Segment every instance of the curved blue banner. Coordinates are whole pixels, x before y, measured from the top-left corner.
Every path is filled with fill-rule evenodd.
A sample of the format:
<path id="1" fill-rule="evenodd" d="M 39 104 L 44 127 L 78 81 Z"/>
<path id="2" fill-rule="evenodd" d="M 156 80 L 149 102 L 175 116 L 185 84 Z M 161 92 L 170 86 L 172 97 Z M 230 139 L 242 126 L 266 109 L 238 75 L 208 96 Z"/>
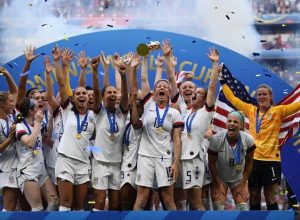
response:
<path id="1" fill-rule="evenodd" d="M 254 89 L 261 83 L 266 83 L 273 88 L 275 103 L 279 101 L 292 90 L 292 87 L 273 73 L 264 67 L 237 53 L 228 49 L 210 42 L 193 37 L 174 33 L 150 30 L 133 30 L 127 30 L 105 31 L 82 35 L 54 42 L 36 49 L 36 53 L 49 55 L 51 58 L 51 52 L 54 46 L 58 44 L 60 48 L 67 47 L 75 51 L 76 55 L 79 51 L 86 51 L 87 56 L 92 57 L 99 55 L 102 50 L 106 55 L 112 56 L 116 52 L 123 55 L 131 51 L 136 51 L 137 45 L 151 41 L 162 41 L 169 38 L 174 49 L 174 54 L 177 58 L 177 71 L 187 70 L 195 72 L 193 81 L 199 86 L 207 87 L 211 71 L 211 65 L 210 61 L 207 57 L 208 47 L 216 47 L 220 53 L 220 62 L 224 62 L 228 66 L 235 77 L 245 84 L 251 96 L 255 95 Z M 283 167 L 283 171 L 288 172 L 287 177 L 296 194 L 300 197 L 300 183 L 299 172 L 292 167 L 300 167 L 299 146 L 300 141 L 296 137 L 290 140 L 282 152 Z M 43 58 L 42 56 L 33 61 L 28 78 L 27 89 L 34 87 L 45 88 L 45 76 L 43 64 Z M 12 75 L 15 81 L 18 82 L 25 60 L 24 56 L 21 56 L 4 65 Z M 70 72 L 71 88 L 77 87 L 80 70 L 76 60 L 73 60 L 70 67 Z M 163 53 L 159 51 L 152 51 L 149 56 L 149 77 L 150 85 L 152 85 L 155 77 L 155 68 L 154 60 L 157 55 Z M 92 85 L 91 78 L 91 67 L 87 68 L 87 85 Z M 114 70 L 110 65 L 110 82 L 114 85 Z M 8 90 L 5 80 L 1 80 L 0 85 L 2 90 Z M 57 92 L 57 87 L 55 75 L 53 73 L 54 88 Z M 101 82 L 103 78 L 102 68 L 98 68 Z M 293 161 L 284 162 L 289 158 L 296 158 Z M 242 41 L 236 43 L 243 43 Z"/>

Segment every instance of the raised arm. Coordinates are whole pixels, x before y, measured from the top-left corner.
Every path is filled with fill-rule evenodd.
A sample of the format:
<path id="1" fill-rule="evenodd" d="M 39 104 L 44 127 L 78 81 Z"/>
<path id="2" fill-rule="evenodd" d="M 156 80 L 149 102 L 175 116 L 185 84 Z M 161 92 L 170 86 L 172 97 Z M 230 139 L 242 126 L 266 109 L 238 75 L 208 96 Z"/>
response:
<path id="1" fill-rule="evenodd" d="M 69 72 L 70 68 L 70 63 L 71 61 L 74 57 L 74 52 L 71 50 L 67 48 L 63 48 L 61 51 L 62 63 L 62 67 L 63 75 L 65 79 L 67 92 L 69 97 L 73 96 L 72 89 L 70 85 L 70 76 Z"/>
<path id="2" fill-rule="evenodd" d="M 173 99 L 175 97 L 178 92 L 177 84 L 176 82 L 175 75 L 175 71 L 174 66 L 172 62 L 174 62 L 172 55 L 172 49 L 170 43 L 170 41 L 166 39 L 166 40 L 163 41 L 162 51 L 163 51 L 165 57 L 166 69 L 167 74 L 171 87 L 171 99 Z"/>
<path id="3" fill-rule="evenodd" d="M 68 99 L 68 95 L 65 83 L 65 80 L 63 76 L 62 69 L 60 63 L 61 53 L 59 50 L 58 45 L 56 45 L 52 51 L 52 55 L 54 60 L 54 65 L 56 73 L 56 76 L 59 88 L 59 91 L 61 99 L 61 105 L 64 105 Z"/>
<path id="4" fill-rule="evenodd" d="M 150 91 L 150 87 L 148 77 L 148 57 L 146 56 L 144 56 L 142 60 L 141 71 L 141 81 L 142 97 L 144 98 Z"/>
<path id="5" fill-rule="evenodd" d="M 123 111 L 127 112 L 128 110 L 128 93 L 126 77 L 126 72 L 127 70 L 125 64 L 121 64 L 118 68 L 118 72 L 120 73 L 121 79 L 121 92 L 122 90 L 121 96 L 120 105 Z"/>
<path id="6" fill-rule="evenodd" d="M 40 55 L 38 54 L 34 54 L 35 47 L 29 46 L 29 48 L 28 46 L 24 52 L 25 60 L 26 58 L 25 65 L 22 72 L 24 73 L 28 71 L 29 71 L 32 61 L 38 57 Z M 28 78 L 28 74 L 23 74 L 19 79 L 19 89 L 17 99 L 17 106 L 26 95 L 26 83 Z"/>
<path id="7" fill-rule="evenodd" d="M 54 111 L 56 111 L 59 106 L 59 104 L 55 98 L 54 95 L 53 88 L 53 84 L 51 76 L 51 72 L 53 71 L 53 67 L 50 62 L 50 58 L 48 56 L 44 56 L 44 65 L 46 73 L 46 83 L 47 97 L 49 104 L 53 110 Z"/>
<path id="8" fill-rule="evenodd" d="M 100 61 L 101 57 L 100 59 L 101 54 L 100 56 L 94 57 L 91 61 L 92 70 L 93 74 L 93 82 L 94 100 L 94 105 L 93 107 L 94 111 L 98 111 L 99 109 L 99 107 L 102 101 L 100 87 L 99 79 L 98 74 L 98 68 Z"/>
<path id="9" fill-rule="evenodd" d="M 100 61 L 102 65 L 104 73 L 104 87 L 108 87 L 109 85 L 109 66 L 110 62 L 108 58 L 106 57 L 105 56 L 103 51 L 101 51 L 100 57 Z"/>
<path id="10" fill-rule="evenodd" d="M 117 93 L 117 95 L 121 94 L 122 95 L 121 93 L 123 93 L 121 86 L 122 88 L 122 81 L 121 76 L 119 70 L 120 70 L 120 66 L 123 64 L 123 60 L 120 57 L 118 53 L 115 53 L 114 56 L 115 75 L 115 85 Z"/>
<path id="11" fill-rule="evenodd" d="M 10 94 L 13 96 L 14 104 L 16 104 L 18 93 L 18 88 L 15 82 L 10 74 L 4 67 L 0 67 L 0 73 L 1 73 L 5 76 L 9 89 Z"/>
<path id="12" fill-rule="evenodd" d="M 156 69 L 156 74 L 155 78 L 154 85 L 161 79 L 162 79 L 163 65 L 164 61 L 164 57 L 159 56 L 155 59 Z"/>
<path id="13" fill-rule="evenodd" d="M 78 86 L 81 87 L 86 87 L 86 69 L 88 65 L 88 59 L 87 59 L 85 51 L 80 51 L 78 54 L 78 63 L 81 69 L 80 75 L 79 77 Z"/>
<path id="14" fill-rule="evenodd" d="M 219 53 L 217 49 L 215 48 L 209 48 L 209 52 L 208 56 L 212 63 L 212 73 L 210 79 L 206 100 L 207 106 L 210 107 L 214 106 L 215 102 L 215 95 L 217 84 L 218 77 L 218 73 L 219 67 L 218 68 L 219 57 Z"/>

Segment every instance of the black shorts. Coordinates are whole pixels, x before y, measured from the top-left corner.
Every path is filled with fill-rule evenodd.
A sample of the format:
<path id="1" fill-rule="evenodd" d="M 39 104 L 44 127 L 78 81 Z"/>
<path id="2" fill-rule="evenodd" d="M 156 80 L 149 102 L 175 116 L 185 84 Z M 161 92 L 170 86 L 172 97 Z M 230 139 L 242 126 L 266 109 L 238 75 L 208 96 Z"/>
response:
<path id="1" fill-rule="evenodd" d="M 248 181 L 249 187 L 258 187 L 267 186 L 275 184 L 280 184 L 281 182 L 281 162 L 269 161 L 263 161 L 253 159 L 253 166 L 251 174 Z"/>

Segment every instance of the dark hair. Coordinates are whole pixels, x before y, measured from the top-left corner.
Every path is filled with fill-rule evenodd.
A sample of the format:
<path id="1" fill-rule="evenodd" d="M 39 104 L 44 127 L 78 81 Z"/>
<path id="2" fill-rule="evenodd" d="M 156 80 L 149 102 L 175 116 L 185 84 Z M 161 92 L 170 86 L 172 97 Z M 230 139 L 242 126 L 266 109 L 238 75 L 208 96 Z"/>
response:
<path id="1" fill-rule="evenodd" d="M 27 89 L 26 96 L 27 97 L 31 98 L 28 96 L 33 95 L 31 93 L 36 91 L 34 90 L 40 90 L 38 88 L 34 87 L 32 89 L 31 87 L 28 91 Z"/>
<path id="2" fill-rule="evenodd" d="M 30 110 L 33 110 L 35 105 L 34 100 L 30 99 L 26 97 L 20 102 L 19 107 L 20 113 L 21 113 L 23 117 L 27 117 L 28 114 Z"/>
<path id="3" fill-rule="evenodd" d="M 87 91 L 92 90 L 94 89 L 90 86 L 87 86 L 85 87 Z"/>

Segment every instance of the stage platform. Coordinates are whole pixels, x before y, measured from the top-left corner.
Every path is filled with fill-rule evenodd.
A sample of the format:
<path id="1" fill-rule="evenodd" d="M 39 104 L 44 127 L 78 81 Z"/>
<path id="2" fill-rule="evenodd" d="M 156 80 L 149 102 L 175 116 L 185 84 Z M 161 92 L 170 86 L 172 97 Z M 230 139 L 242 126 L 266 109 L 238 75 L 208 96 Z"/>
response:
<path id="1" fill-rule="evenodd" d="M 127 212 L 125 211 L 121 212 L 109 211 L 95 212 L 84 211 L 80 212 L 0 212 L 0 220 L 293 220 L 295 216 L 294 211 L 133 211 Z"/>

